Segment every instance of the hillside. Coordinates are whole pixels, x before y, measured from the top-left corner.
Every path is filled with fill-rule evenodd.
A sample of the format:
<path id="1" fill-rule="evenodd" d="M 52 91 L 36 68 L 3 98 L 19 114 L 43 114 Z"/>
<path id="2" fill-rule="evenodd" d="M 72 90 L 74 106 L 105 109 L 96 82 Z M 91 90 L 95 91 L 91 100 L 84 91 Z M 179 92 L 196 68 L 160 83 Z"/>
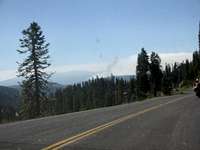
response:
<path id="1" fill-rule="evenodd" d="M 19 91 L 16 89 L 10 87 L 0 86 L 0 105 L 3 106 L 11 106 L 15 108 L 17 108 L 19 103 Z"/>

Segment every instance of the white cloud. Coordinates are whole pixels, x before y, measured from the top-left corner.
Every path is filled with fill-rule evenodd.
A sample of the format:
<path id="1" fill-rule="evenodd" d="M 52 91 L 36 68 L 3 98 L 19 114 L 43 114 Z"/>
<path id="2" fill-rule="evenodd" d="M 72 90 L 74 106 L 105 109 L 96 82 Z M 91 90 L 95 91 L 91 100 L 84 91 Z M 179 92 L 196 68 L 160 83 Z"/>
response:
<path id="1" fill-rule="evenodd" d="M 16 77 L 16 70 L 0 70 L 0 81 L 6 80 L 9 79 Z"/>
<path id="2" fill-rule="evenodd" d="M 175 64 L 173 63 L 178 62 L 180 63 L 186 60 L 187 59 L 191 61 L 192 59 L 192 53 L 188 53 L 183 52 L 179 53 L 160 53 L 159 55 L 161 59 L 163 67 L 166 63 Z"/>
<path id="3" fill-rule="evenodd" d="M 119 75 L 131 74 L 135 74 L 136 70 L 137 60 L 137 55 L 133 55 L 131 56 L 127 57 L 129 58 L 124 58 L 119 61 L 113 69 L 113 73 Z M 161 65 L 164 66 L 168 63 L 169 64 L 175 64 L 173 63 L 178 62 L 180 63 L 186 60 L 187 59 L 192 60 L 192 53 L 187 53 L 181 52 L 183 53 L 159 53 L 159 55 L 161 59 Z"/>
<path id="4" fill-rule="evenodd" d="M 57 66 L 53 66 L 48 69 L 48 71 L 54 71 L 52 72 L 56 71 L 57 73 L 61 73 L 73 71 L 83 71 L 94 72 L 98 72 L 105 69 L 106 65 L 106 63 L 101 63 L 95 64 L 95 63 L 93 64 L 81 64 L 69 65 Z"/>
<path id="5" fill-rule="evenodd" d="M 116 61 L 115 62 L 115 58 L 113 62 L 111 62 L 112 66 L 112 67 L 108 67 L 110 68 L 108 72 L 108 70 L 102 71 L 102 75 L 105 76 L 110 75 L 112 72 L 115 75 L 128 75 L 135 74 L 136 70 L 137 60 L 137 55 L 132 55 L 126 58 L 123 58 L 119 59 Z M 186 60 L 187 59 L 192 60 L 192 53 L 187 53 L 181 52 L 183 53 L 159 53 L 159 55 L 161 59 L 161 65 L 164 66 L 165 66 L 166 63 L 171 64 L 175 64 L 173 63 L 178 62 L 180 63 Z M 114 61 L 115 63 L 115 64 L 113 63 Z M 109 64 L 107 65 L 109 66 Z"/>
<path id="6" fill-rule="evenodd" d="M 112 73 L 115 75 L 126 75 L 135 74 L 137 62 L 137 55 L 132 55 L 125 58 L 122 58 L 116 57 L 112 60 L 110 62 L 106 62 L 89 64 L 79 64 L 69 65 L 57 66 L 53 66 L 48 69 L 48 71 L 52 72 L 61 73 L 73 71 L 86 71 L 95 73 L 98 75 L 103 76 L 107 76 L 111 74 Z M 166 63 L 172 64 L 175 62 L 181 62 L 187 59 L 192 60 L 192 53 L 180 52 L 182 53 L 159 53 L 160 58 L 161 57 L 163 67 Z M 0 81 L 16 77 L 16 71 L 14 70 L 0 70 Z"/>

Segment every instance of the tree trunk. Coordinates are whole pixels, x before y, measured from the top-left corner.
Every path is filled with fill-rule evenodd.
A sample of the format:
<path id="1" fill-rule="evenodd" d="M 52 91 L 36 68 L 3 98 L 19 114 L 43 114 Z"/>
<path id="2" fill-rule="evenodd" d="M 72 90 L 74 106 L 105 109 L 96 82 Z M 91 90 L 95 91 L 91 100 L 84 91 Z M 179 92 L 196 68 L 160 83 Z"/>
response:
<path id="1" fill-rule="evenodd" d="M 35 44 L 34 43 L 32 44 L 33 50 L 33 54 L 34 60 L 33 65 L 34 63 L 34 69 L 35 83 L 35 88 L 34 95 L 36 103 L 36 116 L 40 116 L 40 106 L 39 91 L 38 76 L 37 64 L 36 59 L 35 48 Z"/>

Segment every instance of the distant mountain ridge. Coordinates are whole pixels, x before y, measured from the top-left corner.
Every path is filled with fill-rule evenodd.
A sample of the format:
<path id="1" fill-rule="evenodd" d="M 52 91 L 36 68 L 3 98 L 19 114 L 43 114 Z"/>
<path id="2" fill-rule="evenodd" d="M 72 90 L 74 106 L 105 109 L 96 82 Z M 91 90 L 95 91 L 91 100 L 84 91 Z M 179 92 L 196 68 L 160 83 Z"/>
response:
<path id="1" fill-rule="evenodd" d="M 15 108 L 16 109 L 18 109 L 20 102 L 20 94 L 21 88 L 19 84 L 15 84 L 9 85 L 16 79 L 10 79 L 9 82 L 5 81 L 4 82 L 0 82 L 0 84 L 4 83 L 4 84 L 8 83 L 8 85 L 6 86 L 0 86 L 0 106 L 11 106 Z M 68 85 L 76 83 L 80 83 L 89 80 L 88 77 L 92 74 L 88 73 L 86 73 L 84 77 L 74 81 L 68 82 L 66 82 L 70 84 L 63 85 L 55 82 L 49 82 L 48 87 L 48 93 L 55 93 L 57 89 L 63 88 Z M 130 81 L 133 77 L 134 78 L 136 77 L 133 75 L 124 75 L 120 76 L 114 76 L 115 79 L 122 79 L 126 81 Z M 105 77 L 109 79 L 111 76 L 107 77 Z M 13 82 L 16 83 L 18 82 Z M 88 74 L 88 76 L 86 75 Z"/>
<path id="2" fill-rule="evenodd" d="M 16 110 L 19 109 L 20 99 L 20 93 L 21 89 L 20 85 L 15 85 L 11 86 L 0 86 L 0 105 L 1 107 L 10 106 L 16 109 Z M 52 83 L 51 81 L 48 85 L 48 91 L 49 95 L 51 93 L 55 93 L 57 89 L 61 88 L 65 87 L 64 86 L 57 83 Z"/>
<path id="3" fill-rule="evenodd" d="M 89 80 L 90 77 L 94 75 L 94 73 L 86 71 L 72 71 L 68 72 L 58 73 L 53 74 L 49 81 L 52 82 L 57 83 L 63 85 L 68 85 L 76 83 L 80 83 L 80 82 Z M 22 78 L 19 78 L 15 77 L 17 78 L 13 78 L 6 80 L 0 81 L 0 85 L 5 86 L 10 86 L 17 85 L 19 84 L 17 83 L 22 81 Z"/>
<path id="4" fill-rule="evenodd" d="M 74 84 L 83 82 L 88 80 L 92 78 L 92 77 L 96 78 L 95 77 L 97 73 L 85 71 L 72 71 L 68 72 L 58 73 L 53 74 L 49 81 L 53 83 L 57 83 L 64 86 Z M 17 82 L 21 82 L 21 80 L 23 79 L 15 77 L 17 78 L 7 79 L 9 80 L 0 81 L 0 85 L 5 86 L 11 86 L 20 84 Z M 136 77 L 133 75 L 116 75 L 115 78 L 120 79 L 125 79 L 123 80 L 129 81 L 130 79 Z M 110 77 L 109 75 L 108 78 Z M 107 78 L 106 76 L 105 78 Z"/>
<path id="5" fill-rule="evenodd" d="M 48 85 L 48 93 L 55 93 L 56 90 L 65 87 L 63 85 L 53 82 L 49 82 Z M 12 88 L 18 90 L 20 93 L 21 87 L 18 83 L 18 85 L 7 86 L 10 88 Z"/>

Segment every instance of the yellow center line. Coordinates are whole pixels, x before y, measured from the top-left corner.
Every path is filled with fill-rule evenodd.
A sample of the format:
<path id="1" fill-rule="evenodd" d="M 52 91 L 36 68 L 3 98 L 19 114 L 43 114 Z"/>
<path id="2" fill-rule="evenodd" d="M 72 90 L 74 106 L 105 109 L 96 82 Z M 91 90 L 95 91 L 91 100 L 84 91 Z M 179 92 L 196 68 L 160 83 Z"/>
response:
<path id="1" fill-rule="evenodd" d="M 43 150 L 57 150 L 62 148 L 67 145 L 71 144 L 84 138 L 99 132 L 107 128 L 108 128 L 132 118 L 136 117 L 145 113 L 159 108 L 164 106 L 178 101 L 183 99 L 188 96 L 186 96 L 184 97 L 178 98 L 174 100 L 172 100 L 168 102 L 154 106 L 151 107 L 143 110 L 136 113 L 131 114 L 124 117 L 122 117 L 113 121 L 107 123 L 96 127 L 92 129 L 86 131 L 78 134 L 69 138 L 62 140 L 49 146 L 42 149 Z"/>

